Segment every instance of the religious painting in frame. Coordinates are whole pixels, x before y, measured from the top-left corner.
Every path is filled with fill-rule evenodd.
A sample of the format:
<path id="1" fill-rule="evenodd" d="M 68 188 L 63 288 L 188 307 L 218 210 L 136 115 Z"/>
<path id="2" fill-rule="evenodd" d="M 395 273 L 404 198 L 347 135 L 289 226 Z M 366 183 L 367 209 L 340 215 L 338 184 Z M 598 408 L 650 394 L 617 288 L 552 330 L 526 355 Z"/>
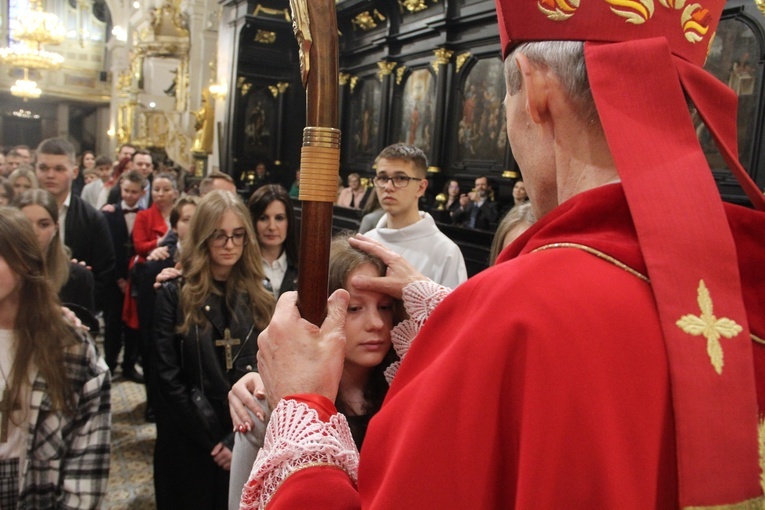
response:
<path id="1" fill-rule="evenodd" d="M 378 145 L 381 104 L 381 84 L 376 75 L 371 75 L 365 78 L 360 78 L 351 92 L 350 109 L 350 115 L 351 129 L 348 135 L 350 139 L 349 147 L 351 160 L 358 162 L 363 161 L 373 161 L 379 151 Z"/>
<path id="2" fill-rule="evenodd" d="M 261 161 L 273 161 L 275 157 L 274 150 L 277 125 L 276 107 L 275 100 L 267 87 L 253 87 L 244 99 L 245 113 L 243 135 L 243 148 L 244 160 L 247 165 L 253 165 Z"/>
<path id="3" fill-rule="evenodd" d="M 761 51 L 759 38 L 750 25 L 737 16 L 721 20 L 706 61 L 704 68 L 730 87 L 738 95 L 738 106 L 737 119 L 739 159 L 745 169 L 749 170 L 753 148 L 759 95 L 761 72 L 758 62 Z M 724 176 L 734 179 L 718 150 L 712 137 L 698 115 L 694 115 L 694 121 L 697 136 L 712 170 L 720 177 Z"/>
<path id="4" fill-rule="evenodd" d="M 471 68 L 464 70 L 467 74 L 460 90 L 460 109 L 457 113 L 456 160 L 460 162 L 471 161 L 488 161 L 501 166 L 504 162 L 507 144 L 506 123 L 503 105 L 505 91 L 503 62 L 498 58 L 479 59 Z"/>
<path id="5" fill-rule="evenodd" d="M 436 80 L 429 68 L 413 70 L 406 80 L 401 96 L 394 136 L 394 140 L 419 147 L 426 155 L 431 156 L 432 142 L 434 134 L 434 129 L 436 102 Z"/>

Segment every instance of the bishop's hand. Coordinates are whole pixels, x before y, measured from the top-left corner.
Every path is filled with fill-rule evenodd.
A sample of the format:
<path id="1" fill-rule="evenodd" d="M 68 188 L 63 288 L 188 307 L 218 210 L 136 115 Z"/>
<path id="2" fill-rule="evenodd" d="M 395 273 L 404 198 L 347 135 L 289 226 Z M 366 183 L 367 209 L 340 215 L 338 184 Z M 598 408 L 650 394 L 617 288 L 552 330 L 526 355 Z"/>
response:
<path id="1" fill-rule="evenodd" d="M 286 396 L 298 394 L 319 394 L 334 402 L 336 398 L 344 361 L 345 337 L 345 322 L 349 297 L 347 291 L 340 289 L 332 294 L 327 303 L 327 315 L 321 327 L 312 324 L 301 317 L 297 305 L 297 292 L 287 292 L 280 297 L 270 324 L 258 337 L 258 366 L 271 407 L 275 408 L 279 401 Z"/>

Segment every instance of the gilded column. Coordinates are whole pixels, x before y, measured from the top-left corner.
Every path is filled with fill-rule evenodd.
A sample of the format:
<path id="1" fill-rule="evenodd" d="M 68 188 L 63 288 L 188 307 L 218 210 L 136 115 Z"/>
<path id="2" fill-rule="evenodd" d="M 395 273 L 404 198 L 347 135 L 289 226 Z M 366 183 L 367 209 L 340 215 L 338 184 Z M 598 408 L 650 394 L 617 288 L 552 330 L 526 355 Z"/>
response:
<path id="1" fill-rule="evenodd" d="M 429 173 L 440 173 L 442 163 L 445 159 L 444 141 L 448 135 L 447 130 L 448 119 L 446 113 L 451 100 L 448 96 L 448 91 L 452 89 L 451 85 L 453 78 L 453 68 L 450 64 L 454 52 L 445 48 L 440 48 L 434 51 L 435 58 L 431 64 L 436 76 L 436 104 L 434 124 L 435 127 L 432 145 L 432 150 Z M 440 182 L 434 182 L 433 190 L 440 189 Z"/>
<path id="2" fill-rule="evenodd" d="M 397 62 L 387 61 L 384 60 L 377 63 L 379 69 L 377 74 L 381 84 L 381 96 L 380 129 L 378 130 L 377 151 L 381 150 L 390 138 L 389 129 L 390 131 L 390 106 L 392 102 L 393 87 L 394 79 L 393 72 L 397 65 Z"/>

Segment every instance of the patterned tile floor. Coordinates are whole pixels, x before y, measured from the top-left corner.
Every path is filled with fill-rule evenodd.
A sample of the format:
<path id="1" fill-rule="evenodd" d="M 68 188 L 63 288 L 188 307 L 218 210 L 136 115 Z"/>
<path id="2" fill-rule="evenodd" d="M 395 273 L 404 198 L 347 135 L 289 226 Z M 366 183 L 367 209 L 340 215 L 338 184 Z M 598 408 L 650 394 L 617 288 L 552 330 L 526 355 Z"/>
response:
<path id="1" fill-rule="evenodd" d="M 156 435 L 156 428 L 154 424 L 147 423 L 144 419 L 146 400 L 145 386 L 123 379 L 118 372 L 112 381 L 112 411 L 111 464 L 107 495 L 102 508 L 106 510 L 155 510 L 153 478 L 153 452 Z"/>

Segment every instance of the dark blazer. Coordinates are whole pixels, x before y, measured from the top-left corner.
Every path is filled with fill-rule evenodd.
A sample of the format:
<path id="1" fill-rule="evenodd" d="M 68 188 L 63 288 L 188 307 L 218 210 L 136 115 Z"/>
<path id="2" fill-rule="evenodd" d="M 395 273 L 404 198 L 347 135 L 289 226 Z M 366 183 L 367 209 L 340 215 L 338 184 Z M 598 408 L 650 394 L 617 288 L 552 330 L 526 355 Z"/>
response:
<path id="1" fill-rule="evenodd" d="M 74 304 L 82 307 L 95 314 L 95 298 L 94 294 L 95 284 L 92 272 L 84 266 L 70 262 L 70 271 L 68 280 L 60 290 L 59 295 L 60 301 L 65 305 Z"/>
<path id="2" fill-rule="evenodd" d="M 497 203 L 487 199 L 478 209 L 476 213 L 476 219 L 473 228 L 484 230 L 491 230 L 498 219 L 498 208 Z M 471 202 L 466 209 L 458 208 L 452 215 L 455 224 L 467 227 L 470 225 L 470 220 L 474 210 L 477 206 Z"/>
<path id="3" fill-rule="evenodd" d="M 101 303 L 105 288 L 113 279 L 113 274 L 115 266 L 115 256 L 108 225 L 103 215 L 89 204 L 72 194 L 65 221 L 65 244 L 71 249 L 72 257 L 91 266 L 95 282 L 95 295 L 96 303 Z"/>
<path id="4" fill-rule="evenodd" d="M 132 237 L 128 231 L 127 224 L 125 220 L 125 216 L 120 204 L 117 203 L 113 212 L 102 212 L 107 222 L 115 255 L 115 264 L 114 281 L 118 280 L 122 278 L 127 280 L 128 276 L 128 267 L 130 260 L 135 253 Z"/>

